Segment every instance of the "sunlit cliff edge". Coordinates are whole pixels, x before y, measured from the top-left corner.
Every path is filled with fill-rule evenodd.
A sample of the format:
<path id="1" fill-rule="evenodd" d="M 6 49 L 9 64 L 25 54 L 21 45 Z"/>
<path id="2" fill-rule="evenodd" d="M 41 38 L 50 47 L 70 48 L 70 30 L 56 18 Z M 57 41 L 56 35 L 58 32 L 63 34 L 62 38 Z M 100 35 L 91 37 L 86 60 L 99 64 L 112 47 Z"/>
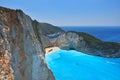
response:
<path id="1" fill-rule="evenodd" d="M 42 43 L 41 37 L 41 33 L 40 31 L 36 31 L 37 29 L 36 25 L 34 25 L 33 21 L 30 17 L 25 14 L 20 10 L 14 10 L 6 8 L 0 7 L 0 80 L 55 80 L 55 79 L 52 73 L 48 68 L 44 58 L 45 58 L 45 52 Z M 36 34 L 40 33 L 39 34 L 39 35 Z"/>

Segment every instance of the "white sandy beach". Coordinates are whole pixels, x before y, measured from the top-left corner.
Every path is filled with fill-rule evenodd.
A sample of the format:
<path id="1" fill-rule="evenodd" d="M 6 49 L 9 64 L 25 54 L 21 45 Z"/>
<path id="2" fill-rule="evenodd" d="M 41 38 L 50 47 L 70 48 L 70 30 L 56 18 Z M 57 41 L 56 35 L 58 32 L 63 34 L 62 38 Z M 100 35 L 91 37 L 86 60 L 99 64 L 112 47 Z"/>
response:
<path id="1" fill-rule="evenodd" d="M 48 47 L 50 48 L 45 48 L 46 55 L 47 54 L 48 54 L 56 51 L 60 49 L 59 47 Z"/>

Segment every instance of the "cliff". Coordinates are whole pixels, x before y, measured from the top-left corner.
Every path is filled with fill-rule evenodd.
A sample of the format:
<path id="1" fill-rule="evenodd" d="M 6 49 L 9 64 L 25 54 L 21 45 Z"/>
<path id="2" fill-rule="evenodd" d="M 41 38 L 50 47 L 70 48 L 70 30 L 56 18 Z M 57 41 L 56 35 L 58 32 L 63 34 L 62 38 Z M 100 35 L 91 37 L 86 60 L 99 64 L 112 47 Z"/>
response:
<path id="1" fill-rule="evenodd" d="M 51 71 L 49 70 L 47 66 L 44 57 L 45 59 L 45 52 L 43 48 L 43 43 L 41 39 L 41 32 L 40 30 L 38 31 L 36 26 L 33 22 L 30 17 L 26 15 L 20 10 L 14 10 L 6 8 L 0 7 L 0 80 L 55 80 L 53 75 Z"/>
<path id="2" fill-rule="evenodd" d="M 52 25 L 48 23 L 39 23 L 38 21 L 34 20 L 33 23 L 36 24 L 37 24 L 38 30 L 40 29 L 42 33 L 42 34 L 46 36 L 51 34 L 62 33 L 65 31 L 60 28 L 56 26 Z"/>
<path id="3" fill-rule="evenodd" d="M 108 57 L 120 57 L 120 45 L 119 43 L 109 42 L 105 42 L 94 37 L 94 36 L 81 32 L 78 32 L 71 31 L 67 32 L 58 37 L 56 40 L 54 39 L 50 41 L 55 45 L 53 46 L 57 46 L 61 48 L 62 49 L 71 50 L 75 50 L 83 52 L 87 54 L 99 56 Z"/>
<path id="4" fill-rule="evenodd" d="M 33 23 L 34 26 L 36 26 L 36 31 L 34 32 L 38 32 L 40 33 L 35 34 L 39 36 L 39 34 L 42 34 L 42 39 L 44 47 L 44 48 L 51 47 L 54 45 L 51 41 L 52 38 L 52 41 L 54 37 L 55 39 L 59 36 L 65 32 L 65 31 L 60 28 L 56 26 L 50 25 L 52 24 L 44 23 L 39 23 L 38 21 L 34 20 Z"/>
<path id="5" fill-rule="evenodd" d="M 99 56 L 108 57 L 120 57 L 120 45 L 119 43 L 111 42 L 105 42 L 101 40 L 96 38 L 93 36 L 82 32 L 78 32 L 72 31 L 66 32 L 55 26 L 53 26 L 49 24 L 43 23 L 44 24 L 40 23 L 36 22 L 38 21 L 34 21 L 34 24 L 37 24 L 38 29 L 37 27 L 38 31 L 39 29 L 42 30 L 43 37 L 42 38 L 43 44 L 45 48 L 50 47 L 56 46 L 62 48 L 60 49 L 72 50 L 72 49 L 83 52 L 87 54 Z M 59 33 L 61 34 L 58 34 Z"/>

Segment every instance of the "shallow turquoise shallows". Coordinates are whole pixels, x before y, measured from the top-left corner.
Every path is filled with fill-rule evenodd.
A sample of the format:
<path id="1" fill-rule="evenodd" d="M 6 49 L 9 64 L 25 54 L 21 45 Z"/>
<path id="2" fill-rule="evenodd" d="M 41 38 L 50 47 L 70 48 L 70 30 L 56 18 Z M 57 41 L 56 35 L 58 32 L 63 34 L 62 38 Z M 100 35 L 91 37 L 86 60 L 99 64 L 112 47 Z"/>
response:
<path id="1" fill-rule="evenodd" d="M 57 80 L 120 80 L 120 58 L 106 58 L 94 56 L 83 54 L 83 53 L 72 50 L 68 51 L 64 50 L 59 50 L 50 54 L 46 55 L 46 60 L 50 69 L 51 69 L 56 79 Z"/>

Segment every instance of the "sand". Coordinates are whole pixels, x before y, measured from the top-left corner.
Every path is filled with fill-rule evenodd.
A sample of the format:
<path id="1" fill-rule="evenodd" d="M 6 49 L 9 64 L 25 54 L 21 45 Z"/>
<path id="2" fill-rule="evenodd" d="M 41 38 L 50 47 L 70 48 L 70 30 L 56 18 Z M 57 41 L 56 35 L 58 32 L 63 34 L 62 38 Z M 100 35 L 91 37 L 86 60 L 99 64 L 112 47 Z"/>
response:
<path id="1" fill-rule="evenodd" d="M 48 54 L 56 51 L 60 49 L 59 47 L 48 47 L 50 48 L 45 48 L 46 54 Z"/>

